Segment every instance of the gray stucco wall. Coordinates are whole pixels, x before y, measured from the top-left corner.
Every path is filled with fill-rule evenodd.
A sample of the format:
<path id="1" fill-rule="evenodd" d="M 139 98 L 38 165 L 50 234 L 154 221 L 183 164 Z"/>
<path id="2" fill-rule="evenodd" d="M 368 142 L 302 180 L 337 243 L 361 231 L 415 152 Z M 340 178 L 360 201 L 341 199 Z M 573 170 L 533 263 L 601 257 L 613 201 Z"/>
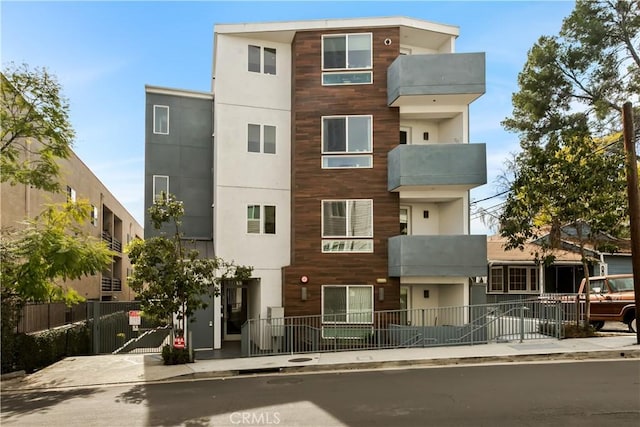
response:
<path id="1" fill-rule="evenodd" d="M 184 203 L 185 212 L 182 229 L 186 238 L 209 240 L 213 239 L 213 214 L 212 210 L 213 192 L 213 99 L 204 99 L 196 97 L 151 93 L 147 92 L 145 122 L 145 206 L 149 207 L 153 202 L 153 175 L 169 175 L 169 191 Z M 153 105 L 164 105 L 169 107 L 169 135 L 153 134 Z M 158 236 L 158 231 L 154 230 L 145 211 L 145 237 Z"/>

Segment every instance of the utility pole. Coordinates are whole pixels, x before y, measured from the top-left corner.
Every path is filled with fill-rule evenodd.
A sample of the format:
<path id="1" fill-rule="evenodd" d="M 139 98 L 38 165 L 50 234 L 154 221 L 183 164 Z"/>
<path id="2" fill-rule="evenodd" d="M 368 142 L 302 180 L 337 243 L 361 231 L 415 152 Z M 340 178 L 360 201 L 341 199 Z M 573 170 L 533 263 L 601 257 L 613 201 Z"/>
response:
<path id="1" fill-rule="evenodd" d="M 637 158 L 635 150 L 633 114 L 631 102 L 626 102 L 623 106 L 623 129 L 625 152 L 626 152 L 627 186 L 629 206 L 630 226 L 632 258 L 632 269 L 634 278 L 636 330 L 637 344 L 640 344 L 640 239 L 640 200 L 638 180 Z"/>

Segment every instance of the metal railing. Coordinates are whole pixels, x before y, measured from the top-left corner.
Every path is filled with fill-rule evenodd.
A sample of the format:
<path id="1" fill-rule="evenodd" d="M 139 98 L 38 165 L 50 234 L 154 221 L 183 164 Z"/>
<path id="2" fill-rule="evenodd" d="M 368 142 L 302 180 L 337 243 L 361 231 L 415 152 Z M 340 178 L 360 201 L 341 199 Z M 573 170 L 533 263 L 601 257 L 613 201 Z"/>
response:
<path id="1" fill-rule="evenodd" d="M 251 319 L 242 326 L 242 355 L 247 356 L 346 351 L 352 350 L 463 345 L 470 345 L 504 341 L 521 341 L 553 337 L 562 338 L 564 323 L 573 320 L 573 307 L 558 298 L 543 300 L 531 300 L 481 305 L 424 309 L 380 311 L 375 312 L 304 316 L 264 319 Z"/>
<path id="2" fill-rule="evenodd" d="M 111 292 L 122 291 L 122 283 L 121 279 L 116 278 L 102 277 L 101 280 L 101 289 L 102 291 Z"/>
<path id="3" fill-rule="evenodd" d="M 108 243 L 108 248 L 117 252 L 122 252 L 122 242 L 115 238 L 107 231 L 102 231 L 101 233 L 101 237 L 104 242 Z"/>

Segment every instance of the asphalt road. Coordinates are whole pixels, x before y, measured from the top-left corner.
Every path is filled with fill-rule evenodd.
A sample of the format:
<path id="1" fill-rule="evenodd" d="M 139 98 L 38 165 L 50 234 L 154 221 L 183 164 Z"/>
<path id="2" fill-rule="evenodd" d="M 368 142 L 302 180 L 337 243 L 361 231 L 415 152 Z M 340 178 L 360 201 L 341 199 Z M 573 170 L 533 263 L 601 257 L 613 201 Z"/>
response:
<path id="1" fill-rule="evenodd" d="M 614 361 L 494 365 L 300 375 L 278 375 L 166 383 L 30 392 L 2 393 L 1 422 L 3 426 L 347 426 L 612 426 L 640 426 L 640 360 Z"/>

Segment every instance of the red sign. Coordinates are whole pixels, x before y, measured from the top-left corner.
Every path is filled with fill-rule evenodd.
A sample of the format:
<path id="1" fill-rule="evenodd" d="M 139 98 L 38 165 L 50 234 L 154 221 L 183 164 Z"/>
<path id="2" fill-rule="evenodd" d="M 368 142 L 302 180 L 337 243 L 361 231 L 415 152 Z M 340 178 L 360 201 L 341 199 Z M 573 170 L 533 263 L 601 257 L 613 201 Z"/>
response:
<path id="1" fill-rule="evenodd" d="M 129 316 L 129 325 L 134 326 L 140 326 L 141 324 L 140 310 L 132 310 L 128 312 Z"/>
<path id="2" fill-rule="evenodd" d="M 180 336 L 176 336 L 174 339 L 174 344 L 173 346 L 174 348 L 183 349 L 185 348 L 185 344 L 184 337 Z"/>

